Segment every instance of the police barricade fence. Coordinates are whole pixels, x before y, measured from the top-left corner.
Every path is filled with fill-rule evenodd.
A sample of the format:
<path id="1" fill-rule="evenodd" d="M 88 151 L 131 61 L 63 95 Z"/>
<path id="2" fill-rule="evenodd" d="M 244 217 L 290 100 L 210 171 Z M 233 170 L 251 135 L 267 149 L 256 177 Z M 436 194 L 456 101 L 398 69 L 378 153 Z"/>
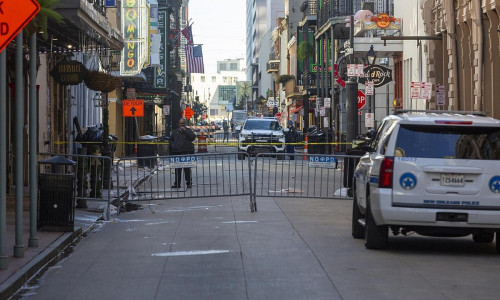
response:
<path id="1" fill-rule="evenodd" d="M 115 175 L 112 169 L 112 160 L 109 156 L 92 155 L 70 154 L 39 153 L 39 173 L 51 172 L 48 164 L 41 164 L 40 162 L 51 157 L 58 156 L 63 157 L 74 162 L 74 165 L 63 168 L 64 172 L 68 174 L 74 174 L 75 178 L 74 193 L 77 208 L 87 208 L 87 201 L 96 202 L 98 209 L 103 209 L 105 218 L 109 219 L 111 201 L 114 197 L 112 187 L 113 179 Z"/>
<path id="2" fill-rule="evenodd" d="M 200 153 L 194 154 L 181 155 L 120 158 L 116 163 L 117 173 L 117 187 L 116 194 L 120 196 L 118 200 L 119 207 L 125 207 L 129 204 L 141 205 L 140 203 L 153 207 L 157 203 L 150 203 L 154 201 L 187 198 L 223 197 L 242 196 L 248 196 L 250 208 L 253 212 L 255 208 L 252 197 L 250 159 L 244 160 L 238 160 L 237 153 Z M 191 184 L 187 183 L 185 179 L 186 170 L 191 173 Z M 180 182 L 176 182 L 176 171 L 181 173 Z M 147 163 L 139 164 L 139 160 L 146 160 Z"/>
<path id="3" fill-rule="evenodd" d="M 347 155 L 330 155 L 298 153 L 260 153 L 255 156 L 253 182 L 253 195 L 255 204 L 257 197 L 313 198 L 328 199 L 345 199 L 352 198 L 352 180 L 347 180 L 350 175 L 351 179 L 353 175 L 353 164 L 344 164 L 352 157 Z"/>
<path id="4" fill-rule="evenodd" d="M 231 132 L 228 132 L 226 137 L 224 132 L 216 132 L 214 141 L 216 146 L 226 147 L 237 146 L 238 140 L 238 135 Z"/>

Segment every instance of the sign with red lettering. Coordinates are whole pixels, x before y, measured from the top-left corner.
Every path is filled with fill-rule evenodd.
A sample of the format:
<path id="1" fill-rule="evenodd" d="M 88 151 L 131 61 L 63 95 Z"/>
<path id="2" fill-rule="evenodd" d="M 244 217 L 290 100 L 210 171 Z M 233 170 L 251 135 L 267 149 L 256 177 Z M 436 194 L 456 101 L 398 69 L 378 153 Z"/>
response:
<path id="1" fill-rule="evenodd" d="M 144 100 L 122 100 L 122 113 L 123 117 L 144 117 Z"/>
<path id="2" fill-rule="evenodd" d="M 364 93 L 360 90 L 358 90 L 358 110 L 362 109 L 366 104 L 366 97 Z"/>
<path id="3" fill-rule="evenodd" d="M 5 48 L 18 34 L 36 15 L 40 10 L 40 4 L 35 0 L 21 0 L 17 1 L 0 1 L 0 52 L 4 50 Z"/>

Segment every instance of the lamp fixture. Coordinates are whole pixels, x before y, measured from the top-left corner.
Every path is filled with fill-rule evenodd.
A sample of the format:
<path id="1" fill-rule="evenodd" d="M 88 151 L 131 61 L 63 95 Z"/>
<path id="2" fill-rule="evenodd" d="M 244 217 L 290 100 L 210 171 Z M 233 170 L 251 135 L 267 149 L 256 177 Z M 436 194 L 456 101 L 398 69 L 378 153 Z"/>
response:
<path id="1" fill-rule="evenodd" d="M 376 53 L 373 48 L 373 45 L 371 45 L 369 50 L 366 55 L 367 60 L 369 65 L 373 65 L 376 59 Z"/>
<path id="2" fill-rule="evenodd" d="M 97 92 L 93 98 L 93 101 L 94 107 L 102 107 L 102 97 L 100 92 L 98 92 L 98 94 Z"/>

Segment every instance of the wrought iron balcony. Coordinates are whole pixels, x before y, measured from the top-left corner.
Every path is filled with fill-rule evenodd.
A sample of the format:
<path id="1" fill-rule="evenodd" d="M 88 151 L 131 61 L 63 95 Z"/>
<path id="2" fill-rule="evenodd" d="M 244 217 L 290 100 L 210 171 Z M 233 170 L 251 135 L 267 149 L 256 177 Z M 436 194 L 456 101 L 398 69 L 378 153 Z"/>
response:
<path id="1" fill-rule="evenodd" d="M 326 0 L 322 7 L 318 11 L 318 28 L 325 24 L 330 18 L 335 17 L 345 16 L 349 16 L 354 14 L 352 6 L 350 4 L 353 0 Z"/>
<path id="2" fill-rule="evenodd" d="M 317 0 L 311 0 L 307 1 L 304 1 L 301 6 L 300 9 L 305 15 L 316 15 L 317 13 Z"/>

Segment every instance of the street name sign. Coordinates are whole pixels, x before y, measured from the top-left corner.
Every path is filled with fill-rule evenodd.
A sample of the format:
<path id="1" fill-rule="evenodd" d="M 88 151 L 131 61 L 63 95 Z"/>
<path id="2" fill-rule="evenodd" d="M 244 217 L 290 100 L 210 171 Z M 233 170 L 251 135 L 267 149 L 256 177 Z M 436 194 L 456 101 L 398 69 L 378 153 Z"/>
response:
<path id="1" fill-rule="evenodd" d="M 122 113 L 123 117 L 144 117 L 144 100 L 122 100 Z"/>
<path id="2" fill-rule="evenodd" d="M 40 4 L 35 0 L 19 0 L 15 1 L 0 1 L 0 52 L 4 50 L 5 48 L 19 33 L 36 15 L 40 10 Z"/>

